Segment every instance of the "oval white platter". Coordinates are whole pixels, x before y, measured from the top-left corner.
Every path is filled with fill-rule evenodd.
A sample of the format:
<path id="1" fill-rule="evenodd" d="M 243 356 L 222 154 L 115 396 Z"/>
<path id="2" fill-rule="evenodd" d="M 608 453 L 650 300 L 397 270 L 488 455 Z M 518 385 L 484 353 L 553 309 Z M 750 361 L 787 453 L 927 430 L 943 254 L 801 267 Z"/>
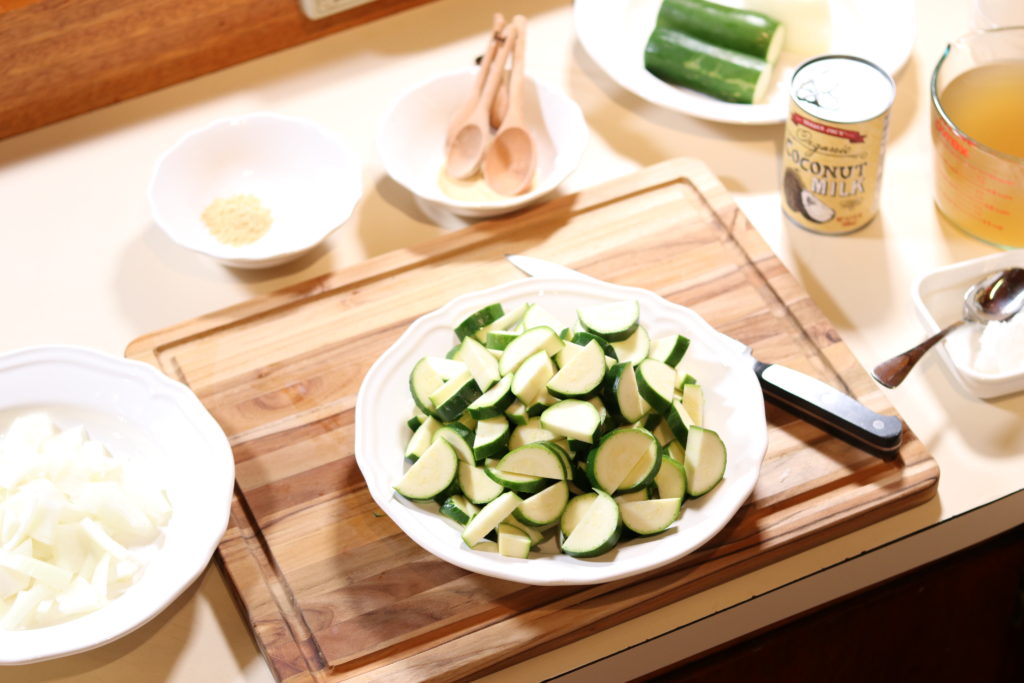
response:
<path id="1" fill-rule="evenodd" d="M 646 290 L 604 283 L 558 278 L 537 278 L 520 280 L 457 297 L 444 306 L 417 319 L 373 365 L 362 382 L 356 403 L 356 460 L 374 500 L 411 539 L 434 555 L 464 569 L 492 577 L 534 585 L 594 584 L 628 577 L 671 563 L 705 544 L 731 520 L 753 490 L 767 446 L 767 431 L 762 393 L 749 359 L 735 341 L 721 335 L 692 310 L 672 303 Z M 443 355 L 457 342 L 452 328 L 463 317 L 489 303 L 501 302 L 508 308 L 524 302 L 536 302 L 567 324 L 574 322 L 576 309 L 580 306 L 622 299 L 637 299 L 641 308 L 641 322 L 654 337 L 680 332 L 692 340 L 683 364 L 704 386 L 706 401 L 706 425 L 720 433 L 729 451 L 724 481 L 704 497 L 685 501 L 680 519 L 662 535 L 623 542 L 613 551 L 597 558 L 579 559 L 555 552 L 534 552 L 525 560 L 472 550 L 460 541 L 460 526 L 437 513 L 437 504 L 416 504 L 397 495 L 392 488 L 405 471 L 404 449 L 410 433 L 405 423 L 414 410 L 408 387 L 408 375 L 415 361 L 425 355 Z"/>
<path id="2" fill-rule="evenodd" d="M 746 125 L 775 124 L 785 120 L 788 110 L 788 85 L 795 68 L 809 56 L 783 52 L 775 68 L 774 79 L 762 103 L 748 105 L 725 102 L 692 90 L 661 81 L 644 69 L 644 48 L 654 26 L 661 0 L 575 0 L 574 19 L 577 37 L 590 58 L 618 85 L 642 99 L 666 109 L 713 121 Z M 894 76 L 908 60 L 914 42 L 916 19 L 913 3 L 909 0 L 831 0 L 832 34 L 829 52 L 857 56 L 870 60 Z"/>

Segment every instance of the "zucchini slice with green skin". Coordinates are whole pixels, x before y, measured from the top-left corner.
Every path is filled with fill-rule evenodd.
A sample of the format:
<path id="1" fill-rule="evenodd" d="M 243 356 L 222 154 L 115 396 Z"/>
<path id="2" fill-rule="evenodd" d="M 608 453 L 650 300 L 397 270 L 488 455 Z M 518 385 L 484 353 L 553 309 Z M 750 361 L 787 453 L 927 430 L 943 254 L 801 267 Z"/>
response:
<path id="1" fill-rule="evenodd" d="M 628 362 L 623 362 L 612 366 L 607 373 L 606 385 L 605 405 L 611 407 L 628 422 L 637 422 L 651 411 L 651 406 L 639 393 L 636 376 L 633 364 Z"/>
<path id="2" fill-rule="evenodd" d="M 502 303 L 492 303 L 468 315 L 454 326 L 454 331 L 457 337 L 460 341 L 499 319 L 504 313 L 504 309 Z"/>
<path id="3" fill-rule="evenodd" d="M 510 451 L 501 458 L 495 468 L 506 473 L 549 479 L 564 480 L 569 476 L 561 449 L 546 441 L 542 441 L 521 446 Z"/>
<path id="4" fill-rule="evenodd" d="M 682 499 L 678 497 L 635 501 L 620 502 L 620 512 L 624 526 L 640 536 L 648 536 L 660 533 L 669 527 L 680 515 Z"/>
<path id="5" fill-rule="evenodd" d="M 479 511 L 478 507 L 472 503 L 462 495 L 453 495 L 446 498 L 440 507 L 440 513 L 458 523 L 464 525 Z"/>
<path id="6" fill-rule="evenodd" d="M 597 447 L 590 452 L 587 461 L 587 475 L 594 487 L 610 494 L 620 491 L 634 490 L 648 483 L 656 473 L 652 468 L 658 461 L 660 453 L 660 445 L 650 432 L 639 428 L 627 427 L 614 430 L 603 437 Z"/>
<path id="7" fill-rule="evenodd" d="M 661 415 L 666 415 L 671 411 L 674 394 L 674 386 L 676 374 L 674 367 L 660 361 L 648 358 L 640 362 L 636 368 L 636 378 L 638 390 L 642 398 Z"/>
<path id="8" fill-rule="evenodd" d="M 469 522 L 463 530 L 462 538 L 466 545 L 473 547 L 498 526 L 521 502 L 520 498 L 514 491 L 507 491 L 496 498 L 482 508 Z"/>
<path id="9" fill-rule="evenodd" d="M 486 391 L 501 378 L 498 359 L 472 336 L 464 338 L 451 357 L 465 363 L 481 391 Z"/>
<path id="10" fill-rule="evenodd" d="M 478 341 L 485 342 L 492 331 L 508 331 L 519 323 L 528 307 L 528 304 L 522 304 L 513 310 L 505 313 L 493 321 L 480 327 L 474 334 Z"/>
<path id="11" fill-rule="evenodd" d="M 661 448 L 655 439 L 652 445 L 646 450 L 618 487 L 617 492 L 626 493 L 640 490 L 649 487 L 654 481 L 661 465 Z"/>
<path id="12" fill-rule="evenodd" d="M 631 362 L 637 364 L 649 356 L 651 342 L 649 334 L 646 329 L 641 325 L 639 325 L 630 336 L 621 341 L 611 342 L 611 346 L 615 353 L 616 358 L 621 362 Z"/>
<path id="13" fill-rule="evenodd" d="M 477 420 L 490 418 L 503 415 L 516 398 L 511 391 L 512 375 L 505 375 L 479 397 L 467 406 L 468 414 Z"/>
<path id="14" fill-rule="evenodd" d="M 663 0 L 656 21 L 657 25 L 685 33 L 701 40 L 762 59 L 773 64 L 781 51 L 785 36 L 785 28 L 779 21 L 760 12 L 730 7 L 705 0 Z"/>
<path id="15" fill-rule="evenodd" d="M 502 523 L 511 525 L 516 527 L 528 535 L 531 540 L 532 546 L 537 546 L 540 542 L 544 540 L 544 529 L 525 524 L 516 518 L 514 513 L 508 516 Z"/>
<path id="16" fill-rule="evenodd" d="M 549 327 L 561 336 L 566 329 L 566 325 L 552 314 L 548 310 L 537 304 L 528 304 L 527 308 L 521 319 L 525 329 L 529 329 L 537 327 Z"/>
<path id="17" fill-rule="evenodd" d="M 662 27 L 656 27 L 652 33 L 645 48 L 644 59 L 645 68 L 656 77 L 666 82 L 687 87 L 728 102 L 751 104 L 761 101 L 770 83 L 772 68 L 768 62 L 753 56 L 708 43 L 684 33 Z"/>
<path id="18" fill-rule="evenodd" d="M 577 399 L 566 399 L 555 404 L 544 411 L 540 417 L 541 426 L 559 436 L 587 443 L 593 443 L 601 423 L 600 415 L 597 408 L 590 402 Z"/>
<path id="19" fill-rule="evenodd" d="M 513 394 L 527 407 L 534 405 L 541 397 L 542 392 L 555 373 L 554 363 L 544 350 L 539 350 L 524 360 L 514 372 L 511 388 Z"/>
<path id="20" fill-rule="evenodd" d="M 516 526 L 502 522 L 497 525 L 497 535 L 498 553 L 503 556 L 524 559 L 528 558 L 532 544 L 532 540 L 528 534 Z"/>
<path id="21" fill-rule="evenodd" d="M 502 376 L 515 372 L 525 360 L 539 351 L 543 351 L 549 356 L 554 356 L 562 347 L 564 343 L 557 333 L 549 327 L 537 327 L 526 330 L 506 346 L 499 361 L 499 371 Z"/>
<path id="22" fill-rule="evenodd" d="M 472 450 L 474 461 L 479 463 L 489 458 L 498 457 L 506 450 L 511 432 L 509 422 L 502 414 L 496 417 L 483 419 L 478 421 L 473 441 Z"/>
<path id="23" fill-rule="evenodd" d="M 622 341 L 631 336 L 639 325 L 639 303 L 633 299 L 625 301 L 618 301 L 582 307 L 577 310 L 577 317 L 584 330 L 601 337 L 610 342 Z"/>
<path id="24" fill-rule="evenodd" d="M 596 340 L 591 340 L 568 360 L 562 366 L 547 383 L 546 388 L 556 398 L 578 398 L 589 397 L 599 390 L 604 379 L 607 368 L 603 349 Z M 567 343 L 566 348 L 576 345 L 572 343 Z"/>
<path id="25" fill-rule="evenodd" d="M 437 429 L 434 435 L 433 440 L 443 439 L 449 442 L 455 450 L 459 458 L 471 464 L 475 462 L 473 451 L 474 432 L 460 422 L 452 422 L 443 425 Z"/>
<path id="26" fill-rule="evenodd" d="M 400 481 L 394 487 L 395 491 L 408 499 L 418 501 L 430 500 L 447 490 L 456 477 L 459 459 L 454 448 L 445 439 L 436 439 L 404 474 Z"/>
<path id="27" fill-rule="evenodd" d="M 583 346 L 593 340 L 598 342 L 606 356 L 611 359 L 618 360 L 614 349 L 609 341 L 597 335 L 585 330 L 581 330 L 576 332 L 573 336 L 572 343 Z"/>
<path id="28" fill-rule="evenodd" d="M 412 461 L 417 460 L 432 442 L 436 433 L 443 424 L 431 416 L 427 416 L 420 424 L 408 442 L 405 452 L 405 457 Z"/>
<path id="29" fill-rule="evenodd" d="M 526 406 L 519 400 L 515 399 L 513 394 L 513 401 L 505 410 L 505 415 L 513 425 L 525 425 L 530 418 Z"/>
<path id="30" fill-rule="evenodd" d="M 572 531 L 561 541 L 561 549 L 563 553 L 576 557 L 592 557 L 606 553 L 616 545 L 621 535 L 622 527 L 622 519 L 618 505 L 613 498 L 603 491 L 593 492 L 593 499 L 586 507 L 585 513 L 573 526 Z"/>
<path id="31" fill-rule="evenodd" d="M 682 403 L 687 412 L 695 425 L 699 426 L 703 426 L 704 422 L 704 400 L 703 391 L 700 384 L 694 382 L 685 384 L 682 390 Z"/>
<path id="32" fill-rule="evenodd" d="M 527 475 L 504 471 L 497 467 L 497 460 L 489 460 L 484 463 L 483 468 L 486 476 L 505 489 L 525 494 L 532 494 L 540 491 L 550 484 L 550 480 L 539 476 Z"/>
<path id="33" fill-rule="evenodd" d="M 497 350 L 504 351 L 510 342 L 519 336 L 517 333 L 506 330 L 491 330 L 487 332 L 485 343 L 485 347 L 492 350 Z"/>
<path id="34" fill-rule="evenodd" d="M 684 448 L 688 447 L 688 440 L 690 433 L 690 428 L 694 426 L 694 422 L 680 399 L 673 400 L 670 412 L 665 416 L 666 422 L 674 437 L 680 444 Z"/>
<path id="35" fill-rule="evenodd" d="M 553 441 L 558 438 L 558 435 L 544 427 L 539 417 L 531 417 L 524 424 L 516 426 L 510 437 L 508 445 L 509 451 L 532 443 L 547 441 Z"/>
<path id="36" fill-rule="evenodd" d="M 711 490 L 723 479 L 727 462 L 726 448 L 720 437 L 715 431 L 697 426 L 690 427 L 683 465 L 686 473 L 688 496 L 697 497 L 705 494 Z"/>
<path id="37" fill-rule="evenodd" d="M 505 487 L 488 476 L 483 467 L 469 464 L 461 460 L 458 466 L 457 481 L 462 492 L 469 502 L 478 505 L 484 505 L 495 499 L 505 491 Z"/>
<path id="38" fill-rule="evenodd" d="M 687 492 L 685 470 L 681 461 L 678 461 L 669 455 L 663 453 L 660 468 L 654 479 L 659 498 L 684 498 Z"/>
<path id="39" fill-rule="evenodd" d="M 531 526 L 544 526 L 555 523 L 560 519 L 569 499 L 569 487 L 565 481 L 558 481 L 539 492 L 524 499 L 513 513 L 514 517 L 524 524 Z"/>
<path id="40" fill-rule="evenodd" d="M 689 347 L 690 341 L 687 337 L 677 334 L 652 341 L 649 356 L 655 360 L 659 360 L 673 367 L 677 367 L 682 360 Z"/>
<path id="41" fill-rule="evenodd" d="M 468 368 L 461 373 L 447 380 L 437 389 L 428 396 L 433 406 L 433 411 L 437 418 L 444 422 L 449 422 L 458 419 L 469 405 L 481 395 L 481 392 Z"/>

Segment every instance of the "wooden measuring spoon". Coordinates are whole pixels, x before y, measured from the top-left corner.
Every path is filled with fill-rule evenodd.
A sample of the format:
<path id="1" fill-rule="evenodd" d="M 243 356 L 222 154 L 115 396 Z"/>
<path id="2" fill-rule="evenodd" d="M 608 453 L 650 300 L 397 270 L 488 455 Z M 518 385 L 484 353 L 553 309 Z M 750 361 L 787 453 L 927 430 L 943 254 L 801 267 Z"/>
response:
<path id="1" fill-rule="evenodd" d="M 457 133 L 465 124 L 471 115 L 481 96 L 483 87 L 499 45 L 499 35 L 505 26 L 505 19 L 503 14 L 497 13 L 493 16 L 492 29 L 471 94 L 460 108 L 451 116 L 446 135 L 445 144 L 448 145 Z"/>
<path id="2" fill-rule="evenodd" d="M 480 95 L 473 109 L 461 127 L 452 135 L 447 148 L 445 172 L 453 179 L 467 179 L 478 171 L 490 138 L 489 114 L 493 98 L 501 79 L 501 73 L 513 42 L 514 33 L 513 26 L 509 25 L 504 28 L 499 35 L 496 53 L 488 68 Z"/>
<path id="3" fill-rule="evenodd" d="M 526 125 L 524 107 L 524 88 L 526 20 L 522 15 L 516 15 L 512 22 L 514 42 L 513 60 L 508 89 L 508 108 L 500 127 L 485 154 L 482 166 L 484 178 L 488 186 L 497 193 L 508 196 L 514 196 L 526 191 L 532 182 L 537 162 L 536 142 Z"/>

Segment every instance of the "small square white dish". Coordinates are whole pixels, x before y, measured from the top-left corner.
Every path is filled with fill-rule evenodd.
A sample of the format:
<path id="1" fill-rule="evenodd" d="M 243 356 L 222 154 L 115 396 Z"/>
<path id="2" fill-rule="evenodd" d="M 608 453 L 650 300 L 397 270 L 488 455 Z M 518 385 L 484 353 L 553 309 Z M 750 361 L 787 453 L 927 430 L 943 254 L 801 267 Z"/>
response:
<path id="1" fill-rule="evenodd" d="M 916 310 L 929 335 L 961 318 L 964 294 L 968 288 L 989 273 L 1011 267 L 1024 267 L 1024 250 L 1017 249 L 993 254 L 941 267 L 922 276 L 915 284 L 912 294 Z M 968 323 L 950 333 L 937 349 L 955 382 L 966 392 L 982 399 L 986 399 L 1024 391 L 1024 369 L 1013 372 L 985 372 L 974 367 L 981 325 L 976 323 Z"/>

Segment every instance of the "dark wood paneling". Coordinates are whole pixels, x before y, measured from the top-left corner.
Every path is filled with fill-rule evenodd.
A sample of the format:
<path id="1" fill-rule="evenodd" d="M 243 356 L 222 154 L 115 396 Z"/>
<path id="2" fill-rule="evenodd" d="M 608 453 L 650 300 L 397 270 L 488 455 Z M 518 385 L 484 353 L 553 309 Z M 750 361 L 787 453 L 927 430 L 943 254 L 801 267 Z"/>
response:
<path id="1" fill-rule="evenodd" d="M 317 21 L 308 20 L 300 11 L 297 0 L 40 0 L 6 0 L 0 7 L 0 138 L 7 137 L 345 29 L 430 0 L 381 0 Z"/>

